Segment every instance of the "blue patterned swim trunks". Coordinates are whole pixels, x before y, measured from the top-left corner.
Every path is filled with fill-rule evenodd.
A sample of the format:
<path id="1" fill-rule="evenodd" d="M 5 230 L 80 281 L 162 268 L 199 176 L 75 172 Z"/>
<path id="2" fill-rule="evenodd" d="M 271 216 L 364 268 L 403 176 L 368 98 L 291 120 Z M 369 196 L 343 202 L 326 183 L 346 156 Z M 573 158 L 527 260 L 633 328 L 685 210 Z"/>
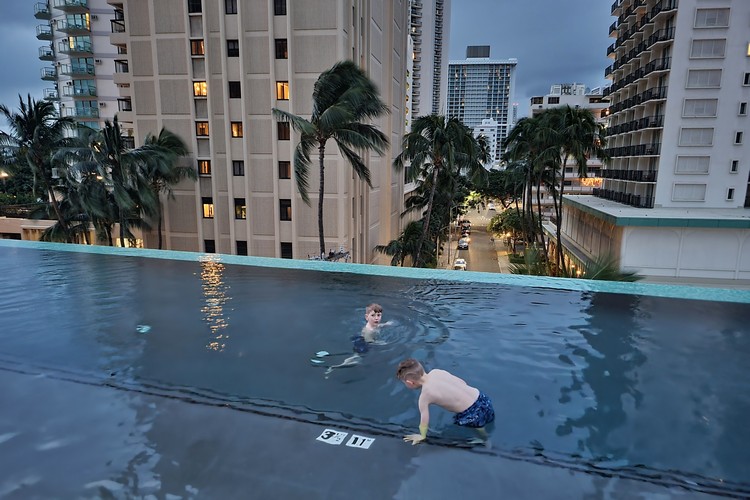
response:
<path id="1" fill-rule="evenodd" d="M 480 392 L 476 401 L 468 408 L 462 412 L 458 413 L 454 416 L 454 423 L 461 426 L 476 427 L 482 427 L 494 420 L 495 414 L 491 401 L 486 394 Z"/>

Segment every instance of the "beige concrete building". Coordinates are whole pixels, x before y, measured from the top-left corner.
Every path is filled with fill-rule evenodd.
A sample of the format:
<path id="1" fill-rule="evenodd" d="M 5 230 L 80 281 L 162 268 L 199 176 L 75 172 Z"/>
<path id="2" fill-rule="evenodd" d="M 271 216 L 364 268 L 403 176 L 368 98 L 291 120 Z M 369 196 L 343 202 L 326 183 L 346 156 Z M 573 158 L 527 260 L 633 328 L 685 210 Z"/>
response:
<path id="1" fill-rule="evenodd" d="M 356 179 L 350 166 L 341 158 L 334 143 L 328 142 L 326 153 L 324 220 L 327 249 L 350 251 L 353 262 L 375 262 L 373 247 L 397 237 L 403 203 L 403 177 L 392 170 L 392 160 L 397 154 L 403 132 L 408 53 L 409 19 L 408 0 L 359 0 L 107 0 L 115 11 L 110 40 L 117 52 L 114 79 L 126 110 L 119 113 L 120 120 L 132 123 L 133 135 L 138 140 L 164 126 L 184 138 L 192 152 L 190 159 L 200 175 L 199 182 L 186 181 L 174 189 L 174 199 L 165 200 L 164 245 L 167 249 L 275 257 L 302 258 L 318 254 L 317 206 L 318 164 L 310 170 L 311 206 L 304 205 L 296 191 L 292 162 L 297 139 L 294 132 L 272 118 L 271 109 L 276 107 L 298 115 L 310 116 L 313 85 L 321 72 L 348 58 L 358 63 L 375 82 L 392 113 L 375 122 L 394 145 L 383 158 L 371 153 L 365 158 L 372 174 L 372 189 Z M 155 247 L 157 234 L 146 234 L 146 247 Z"/>

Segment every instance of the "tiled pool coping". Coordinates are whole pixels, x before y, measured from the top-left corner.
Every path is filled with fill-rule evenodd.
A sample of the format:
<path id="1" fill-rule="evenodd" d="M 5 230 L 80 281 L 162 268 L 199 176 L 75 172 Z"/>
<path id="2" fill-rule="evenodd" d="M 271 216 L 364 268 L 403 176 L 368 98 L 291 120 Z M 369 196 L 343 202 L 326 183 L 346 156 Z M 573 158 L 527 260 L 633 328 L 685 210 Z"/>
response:
<path id="1" fill-rule="evenodd" d="M 645 283 L 636 283 L 530 276 L 496 273 L 472 272 L 458 272 L 446 270 L 316 261 L 243 256 L 164 250 L 140 249 L 10 240 L 0 240 L 0 247 L 73 252 L 175 260 L 197 262 L 209 256 L 219 258 L 223 263 L 250 266 L 331 272 L 414 279 L 497 284 L 512 286 L 531 287 L 586 292 L 613 293 L 694 300 L 702 300 L 722 302 L 750 303 L 750 290 L 701 287 L 686 285 L 665 285 Z"/>

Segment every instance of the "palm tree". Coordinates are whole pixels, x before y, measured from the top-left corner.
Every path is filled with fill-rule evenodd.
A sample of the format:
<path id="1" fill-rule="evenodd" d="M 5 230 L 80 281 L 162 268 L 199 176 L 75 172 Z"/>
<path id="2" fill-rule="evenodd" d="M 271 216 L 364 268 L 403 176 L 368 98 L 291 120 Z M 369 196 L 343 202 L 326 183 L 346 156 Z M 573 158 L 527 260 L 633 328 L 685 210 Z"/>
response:
<path id="1" fill-rule="evenodd" d="M 375 85 L 353 61 L 341 61 L 320 75 L 313 88 L 313 110 L 310 120 L 276 108 L 271 111 L 278 120 L 290 122 L 295 131 L 300 132 L 300 143 L 295 147 L 294 166 L 296 182 L 302 200 L 309 205 L 308 182 L 312 150 L 317 147 L 319 166 L 318 231 L 321 257 L 326 254 L 323 221 L 325 154 L 327 140 L 333 140 L 341 153 L 354 170 L 358 177 L 372 187 L 369 169 L 357 151 L 374 151 L 381 155 L 388 146 L 387 136 L 374 126 L 365 122 L 378 117 L 389 111 L 381 99 Z"/>
<path id="2" fill-rule="evenodd" d="M 173 198 L 172 186 L 184 179 L 196 180 L 198 176 L 196 170 L 190 166 L 178 165 L 177 161 L 179 157 L 184 156 L 188 153 L 187 147 L 180 137 L 162 127 L 158 135 L 148 134 L 144 142 L 145 146 L 154 152 L 154 159 L 147 164 L 146 176 L 150 182 L 153 193 L 157 200 L 156 212 L 158 239 L 158 249 L 162 249 L 162 215 L 163 211 L 159 194 L 163 193 L 169 198 Z"/>
<path id="3" fill-rule="evenodd" d="M 569 157 L 576 162 L 578 167 L 578 174 L 580 178 L 587 176 L 587 160 L 593 155 L 605 161 L 608 159 L 605 151 L 606 141 L 603 124 L 598 123 L 590 110 L 582 108 L 574 108 L 567 106 L 549 109 L 542 114 L 547 127 L 551 132 L 553 144 L 557 146 L 553 172 L 560 170 L 560 179 L 558 183 L 553 180 L 553 188 L 552 192 L 556 215 L 556 237 L 558 242 L 556 256 L 557 267 L 563 274 L 567 274 L 562 253 L 561 231 L 563 198 L 565 182 L 565 172 Z"/>
<path id="4" fill-rule="evenodd" d="M 402 232 L 396 240 L 392 240 L 386 245 L 379 245 L 375 247 L 375 251 L 392 257 L 391 262 L 391 266 L 403 266 L 404 262 L 407 257 L 411 257 L 412 261 L 416 259 L 418 243 L 422 232 L 422 221 L 412 221 L 407 224 Z"/>
<path id="5" fill-rule="evenodd" d="M 414 267 L 419 267 L 423 265 L 421 248 L 427 239 L 439 178 L 444 171 L 459 173 L 464 172 L 468 173 L 473 183 L 478 184 L 486 180 L 487 172 L 482 165 L 488 161 L 489 154 L 486 140 L 474 138 L 472 131 L 456 118 L 448 118 L 434 114 L 417 118 L 413 123 L 411 132 L 404 135 L 402 143 L 402 151 L 394 161 L 394 168 L 400 172 L 408 162 L 413 167 L 409 170 L 410 180 L 421 177 L 430 184 L 430 192 L 427 202 L 422 233 L 418 246 Z"/>
<path id="6" fill-rule="evenodd" d="M 58 116 L 56 109 L 51 101 L 44 100 L 36 101 L 29 94 L 26 101 L 19 95 L 19 112 L 15 113 L 4 105 L 0 105 L 0 114 L 8 121 L 10 132 L 0 132 L 0 147 L 11 150 L 11 162 L 26 165 L 33 175 L 34 183 L 33 191 L 36 196 L 37 185 L 43 190 L 52 207 L 64 239 L 70 241 L 67 222 L 61 210 L 55 193 L 53 175 L 53 156 L 58 149 L 67 146 L 71 139 L 66 138 L 66 132 L 73 129 L 75 123 L 72 119 Z"/>

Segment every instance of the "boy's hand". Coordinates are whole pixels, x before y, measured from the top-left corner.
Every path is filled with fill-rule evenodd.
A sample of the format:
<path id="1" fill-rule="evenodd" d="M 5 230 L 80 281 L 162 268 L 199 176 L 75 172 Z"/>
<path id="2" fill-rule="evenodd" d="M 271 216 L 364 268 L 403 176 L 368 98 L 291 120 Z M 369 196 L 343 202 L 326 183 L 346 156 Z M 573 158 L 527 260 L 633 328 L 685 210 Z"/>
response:
<path id="1" fill-rule="evenodd" d="M 411 442 L 413 446 L 425 440 L 427 438 L 419 434 L 410 434 L 405 436 L 404 436 L 403 440 L 405 441 L 403 442 Z"/>

